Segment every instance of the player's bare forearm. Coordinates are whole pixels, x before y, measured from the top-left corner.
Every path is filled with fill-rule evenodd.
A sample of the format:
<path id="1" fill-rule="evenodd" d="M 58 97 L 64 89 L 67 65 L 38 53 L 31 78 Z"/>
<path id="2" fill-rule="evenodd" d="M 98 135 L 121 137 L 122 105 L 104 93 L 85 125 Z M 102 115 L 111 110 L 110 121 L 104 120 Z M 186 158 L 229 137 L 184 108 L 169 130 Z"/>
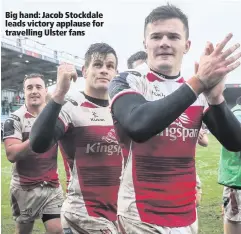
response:
<path id="1" fill-rule="evenodd" d="M 33 153 L 30 148 L 30 145 L 29 140 L 22 142 L 20 140 L 10 139 L 6 139 L 4 143 L 5 145 L 6 153 L 7 157 L 10 162 L 14 163 L 20 160 L 22 160 L 32 153 Z"/>
<path id="2" fill-rule="evenodd" d="M 228 107 L 225 101 L 218 105 L 211 105 L 207 112 L 205 114 L 203 120 L 211 132 L 227 150 L 236 152 L 241 151 L 241 125 L 240 123 L 229 108 Z"/>

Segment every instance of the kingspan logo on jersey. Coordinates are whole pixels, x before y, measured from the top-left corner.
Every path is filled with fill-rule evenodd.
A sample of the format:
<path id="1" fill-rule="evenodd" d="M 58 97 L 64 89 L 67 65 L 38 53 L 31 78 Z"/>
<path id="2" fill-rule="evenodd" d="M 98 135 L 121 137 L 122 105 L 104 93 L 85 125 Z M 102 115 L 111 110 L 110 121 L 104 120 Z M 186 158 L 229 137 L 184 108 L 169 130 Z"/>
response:
<path id="1" fill-rule="evenodd" d="M 96 112 L 92 111 L 93 118 L 92 116 L 91 121 L 96 121 L 94 122 L 99 121 L 106 121 L 102 118 L 99 118 L 99 117 Z"/>
<path id="2" fill-rule="evenodd" d="M 111 155 L 115 154 L 120 155 L 121 153 L 121 148 L 118 144 L 118 142 L 116 139 L 116 137 L 114 129 L 111 129 L 107 134 L 107 136 L 103 136 L 102 138 L 102 142 L 99 142 L 91 144 L 87 144 L 86 151 L 86 153 L 106 153 L 107 155 Z"/>
<path id="3" fill-rule="evenodd" d="M 170 140 L 173 141 L 177 140 L 177 138 L 181 138 L 183 140 L 181 141 L 186 141 L 187 138 L 196 138 L 198 137 L 199 129 L 195 128 L 186 128 L 185 125 L 190 125 L 192 122 L 189 118 L 185 112 L 168 127 L 162 132 L 159 134 L 157 135 L 162 136 L 170 137 Z"/>

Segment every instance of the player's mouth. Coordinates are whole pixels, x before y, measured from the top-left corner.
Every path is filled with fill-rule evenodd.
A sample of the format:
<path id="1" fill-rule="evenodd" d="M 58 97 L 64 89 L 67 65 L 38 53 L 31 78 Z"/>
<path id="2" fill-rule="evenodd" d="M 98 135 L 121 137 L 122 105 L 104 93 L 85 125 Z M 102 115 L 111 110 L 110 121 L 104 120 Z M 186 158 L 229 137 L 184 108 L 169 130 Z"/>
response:
<path id="1" fill-rule="evenodd" d="M 97 80 L 108 82 L 111 81 L 109 79 L 105 78 L 98 78 Z"/>
<path id="2" fill-rule="evenodd" d="M 173 54 L 171 53 L 159 53 L 161 54 L 157 54 L 157 56 L 163 56 L 161 57 L 169 56 L 173 56 Z"/>

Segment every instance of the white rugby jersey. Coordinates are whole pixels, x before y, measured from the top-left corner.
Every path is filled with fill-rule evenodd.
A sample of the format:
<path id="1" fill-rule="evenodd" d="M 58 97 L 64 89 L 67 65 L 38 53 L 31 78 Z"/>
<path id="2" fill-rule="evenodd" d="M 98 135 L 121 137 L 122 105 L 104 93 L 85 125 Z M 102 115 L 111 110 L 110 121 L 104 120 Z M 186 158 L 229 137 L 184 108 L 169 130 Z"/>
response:
<path id="1" fill-rule="evenodd" d="M 34 153 L 28 155 L 22 160 L 20 160 L 13 164 L 13 168 L 11 184 L 15 186 L 20 186 L 24 189 L 31 189 L 44 182 L 46 182 L 55 187 L 59 187 L 59 182 L 57 170 L 57 144 L 46 152 L 42 154 L 38 154 Z M 4 122 L 4 128 L 3 139 L 14 138 L 18 139 L 24 142 L 28 139 L 33 124 L 36 118 L 28 112 L 26 107 L 27 106 L 23 105 L 16 111 L 12 113 L 8 119 Z"/>
<path id="2" fill-rule="evenodd" d="M 127 152 L 128 158 L 124 171 L 120 187 L 118 199 L 118 214 L 128 218 L 162 226 L 173 227 L 187 226 L 191 224 L 196 220 L 195 201 L 196 172 L 195 171 L 195 150 L 198 136 L 202 121 L 203 114 L 208 106 L 204 96 L 200 95 L 196 101 L 189 107 L 171 124 L 162 132 L 143 143 L 136 143 L 130 140 L 129 142 L 122 136 L 119 137 L 125 145 L 125 152 Z M 153 101 L 161 99 L 169 95 L 179 88 L 185 81 L 181 76 L 171 80 L 166 79 L 154 73 L 148 69 L 137 71 L 132 70 L 120 74 L 112 80 L 109 92 L 112 104 L 120 97 L 126 94 L 135 93 L 141 94 L 148 101 Z"/>
<path id="3" fill-rule="evenodd" d="M 78 93 L 75 97 L 71 97 L 63 107 L 60 114 L 60 118 L 66 126 L 66 131 L 64 136 L 60 141 L 61 147 L 69 159 L 73 161 L 71 176 L 68 188 L 68 194 L 62 210 L 69 212 L 96 217 L 104 217 L 112 221 L 116 220 L 117 204 L 117 196 L 119 188 L 122 165 L 122 155 L 120 147 L 117 140 L 109 107 L 101 107 L 87 100 L 82 93 Z"/>

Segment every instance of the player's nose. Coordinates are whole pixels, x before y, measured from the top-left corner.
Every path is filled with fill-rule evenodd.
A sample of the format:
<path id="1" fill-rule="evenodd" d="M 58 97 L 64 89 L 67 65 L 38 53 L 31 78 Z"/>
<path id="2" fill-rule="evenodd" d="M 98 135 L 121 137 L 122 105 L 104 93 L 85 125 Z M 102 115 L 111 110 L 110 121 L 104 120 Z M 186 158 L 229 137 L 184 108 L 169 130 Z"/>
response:
<path id="1" fill-rule="evenodd" d="M 162 48 L 169 48 L 170 46 L 170 40 L 165 34 L 160 41 L 159 46 Z"/>

